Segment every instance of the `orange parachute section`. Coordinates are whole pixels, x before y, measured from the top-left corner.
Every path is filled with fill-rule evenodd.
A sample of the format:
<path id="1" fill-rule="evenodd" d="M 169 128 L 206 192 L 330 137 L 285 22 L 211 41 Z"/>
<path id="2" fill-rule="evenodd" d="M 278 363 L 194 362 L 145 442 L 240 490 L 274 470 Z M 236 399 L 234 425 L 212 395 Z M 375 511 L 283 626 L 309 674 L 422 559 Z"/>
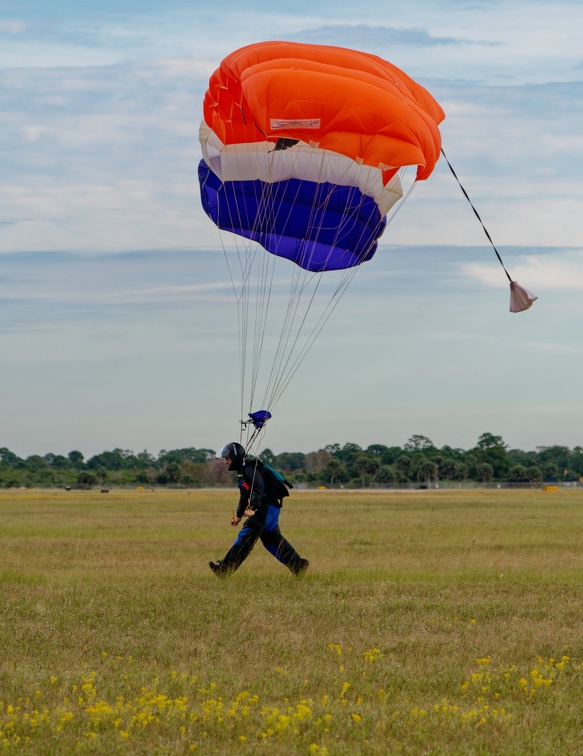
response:
<path id="1" fill-rule="evenodd" d="M 418 165 L 417 180 L 429 178 L 440 154 L 441 140 L 438 125 L 445 118 L 443 110 L 427 90 L 395 66 L 372 54 L 335 47 L 285 42 L 265 42 L 241 48 L 225 58 L 210 80 L 204 103 L 204 121 L 225 145 L 269 141 L 277 142 L 281 138 L 303 141 L 311 146 L 344 155 L 359 163 L 381 169 L 385 183 L 400 167 Z"/>

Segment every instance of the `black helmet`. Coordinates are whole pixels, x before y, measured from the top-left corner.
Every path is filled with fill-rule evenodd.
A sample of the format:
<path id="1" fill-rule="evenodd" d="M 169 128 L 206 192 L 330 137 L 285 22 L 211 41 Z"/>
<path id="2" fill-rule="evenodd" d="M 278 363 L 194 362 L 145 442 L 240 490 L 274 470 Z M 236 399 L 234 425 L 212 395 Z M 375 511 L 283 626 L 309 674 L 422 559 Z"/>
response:
<path id="1" fill-rule="evenodd" d="M 245 448 L 240 444 L 236 442 L 231 442 L 225 446 L 218 452 L 216 456 L 223 459 L 230 458 L 231 460 L 231 464 L 228 469 L 232 471 L 240 471 L 244 462 L 246 453 L 245 452 Z"/>

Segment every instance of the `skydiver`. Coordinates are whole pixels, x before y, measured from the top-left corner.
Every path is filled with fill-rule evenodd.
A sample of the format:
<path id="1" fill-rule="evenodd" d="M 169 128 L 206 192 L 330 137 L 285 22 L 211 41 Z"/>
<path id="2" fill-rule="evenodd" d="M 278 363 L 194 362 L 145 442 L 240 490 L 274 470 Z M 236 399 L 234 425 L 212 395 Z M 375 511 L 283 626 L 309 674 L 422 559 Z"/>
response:
<path id="1" fill-rule="evenodd" d="M 227 576 L 237 570 L 250 553 L 259 538 L 266 549 L 295 575 L 300 576 L 308 569 L 309 561 L 301 557 L 281 533 L 278 522 L 282 501 L 277 495 L 266 486 L 267 475 L 260 460 L 248 460 L 244 446 L 232 441 L 217 453 L 217 457 L 225 460 L 229 470 L 237 473 L 240 496 L 236 513 L 231 520 L 231 526 L 236 527 L 243 517 L 247 518 L 235 541 L 223 559 L 216 562 L 209 562 L 209 566 L 215 575 L 219 577 Z"/>

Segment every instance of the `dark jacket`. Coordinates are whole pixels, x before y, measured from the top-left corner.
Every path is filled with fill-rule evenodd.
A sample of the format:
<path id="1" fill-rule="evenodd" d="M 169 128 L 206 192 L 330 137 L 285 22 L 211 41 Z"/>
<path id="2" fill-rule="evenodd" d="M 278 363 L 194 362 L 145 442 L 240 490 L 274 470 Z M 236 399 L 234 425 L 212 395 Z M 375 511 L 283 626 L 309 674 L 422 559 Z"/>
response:
<path id="1" fill-rule="evenodd" d="M 274 498 L 269 496 L 266 489 L 263 472 L 263 466 L 260 461 L 252 460 L 246 460 L 238 474 L 238 483 L 240 491 L 240 495 L 239 502 L 236 513 L 237 517 L 242 518 L 246 509 L 250 509 L 256 512 L 257 520 L 264 519 L 270 504 L 280 507 L 282 505 Z"/>

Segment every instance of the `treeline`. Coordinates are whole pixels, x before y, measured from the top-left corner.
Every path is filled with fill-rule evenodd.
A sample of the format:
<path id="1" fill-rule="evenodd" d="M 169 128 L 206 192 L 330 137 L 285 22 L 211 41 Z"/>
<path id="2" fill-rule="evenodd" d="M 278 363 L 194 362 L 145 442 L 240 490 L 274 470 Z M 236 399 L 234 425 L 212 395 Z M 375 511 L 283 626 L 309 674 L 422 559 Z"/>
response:
<path id="1" fill-rule="evenodd" d="M 439 482 L 474 482 L 484 484 L 495 482 L 538 484 L 544 482 L 578 481 L 583 475 L 583 447 L 577 446 L 572 449 L 562 446 L 538 447 L 535 452 L 509 448 L 500 436 L 483 432 L 473 449 L 466 450 L 445 446 L 437 448 L 427 436 L 413 435 L 403 447 L 376 444 L 363 448 L 354 443 L 333 444 L 314 452 L 284 452 L 277 455 L 267 448 L 260 455 L 262 460 L 285 473 L 292 483 L 313 486 L 360 488 L 408 485 L 429 485 Z M 86 460 L 80 451 L 72 451 L 66 456 L 53 454 L 33 455 L 23 459 L 6 448 L 0 448 L 0 487 L 64 487 L 91 488 L 95 486 L 157 486 L 190 487 L 224 486 L 234 482 L 222 460 L 216 459 L 214 450 L 190 448 L 160 451 L 157 457 L 145 451 L 136 454 L 132 451 L 116 449 L 95 455 Z"/>

